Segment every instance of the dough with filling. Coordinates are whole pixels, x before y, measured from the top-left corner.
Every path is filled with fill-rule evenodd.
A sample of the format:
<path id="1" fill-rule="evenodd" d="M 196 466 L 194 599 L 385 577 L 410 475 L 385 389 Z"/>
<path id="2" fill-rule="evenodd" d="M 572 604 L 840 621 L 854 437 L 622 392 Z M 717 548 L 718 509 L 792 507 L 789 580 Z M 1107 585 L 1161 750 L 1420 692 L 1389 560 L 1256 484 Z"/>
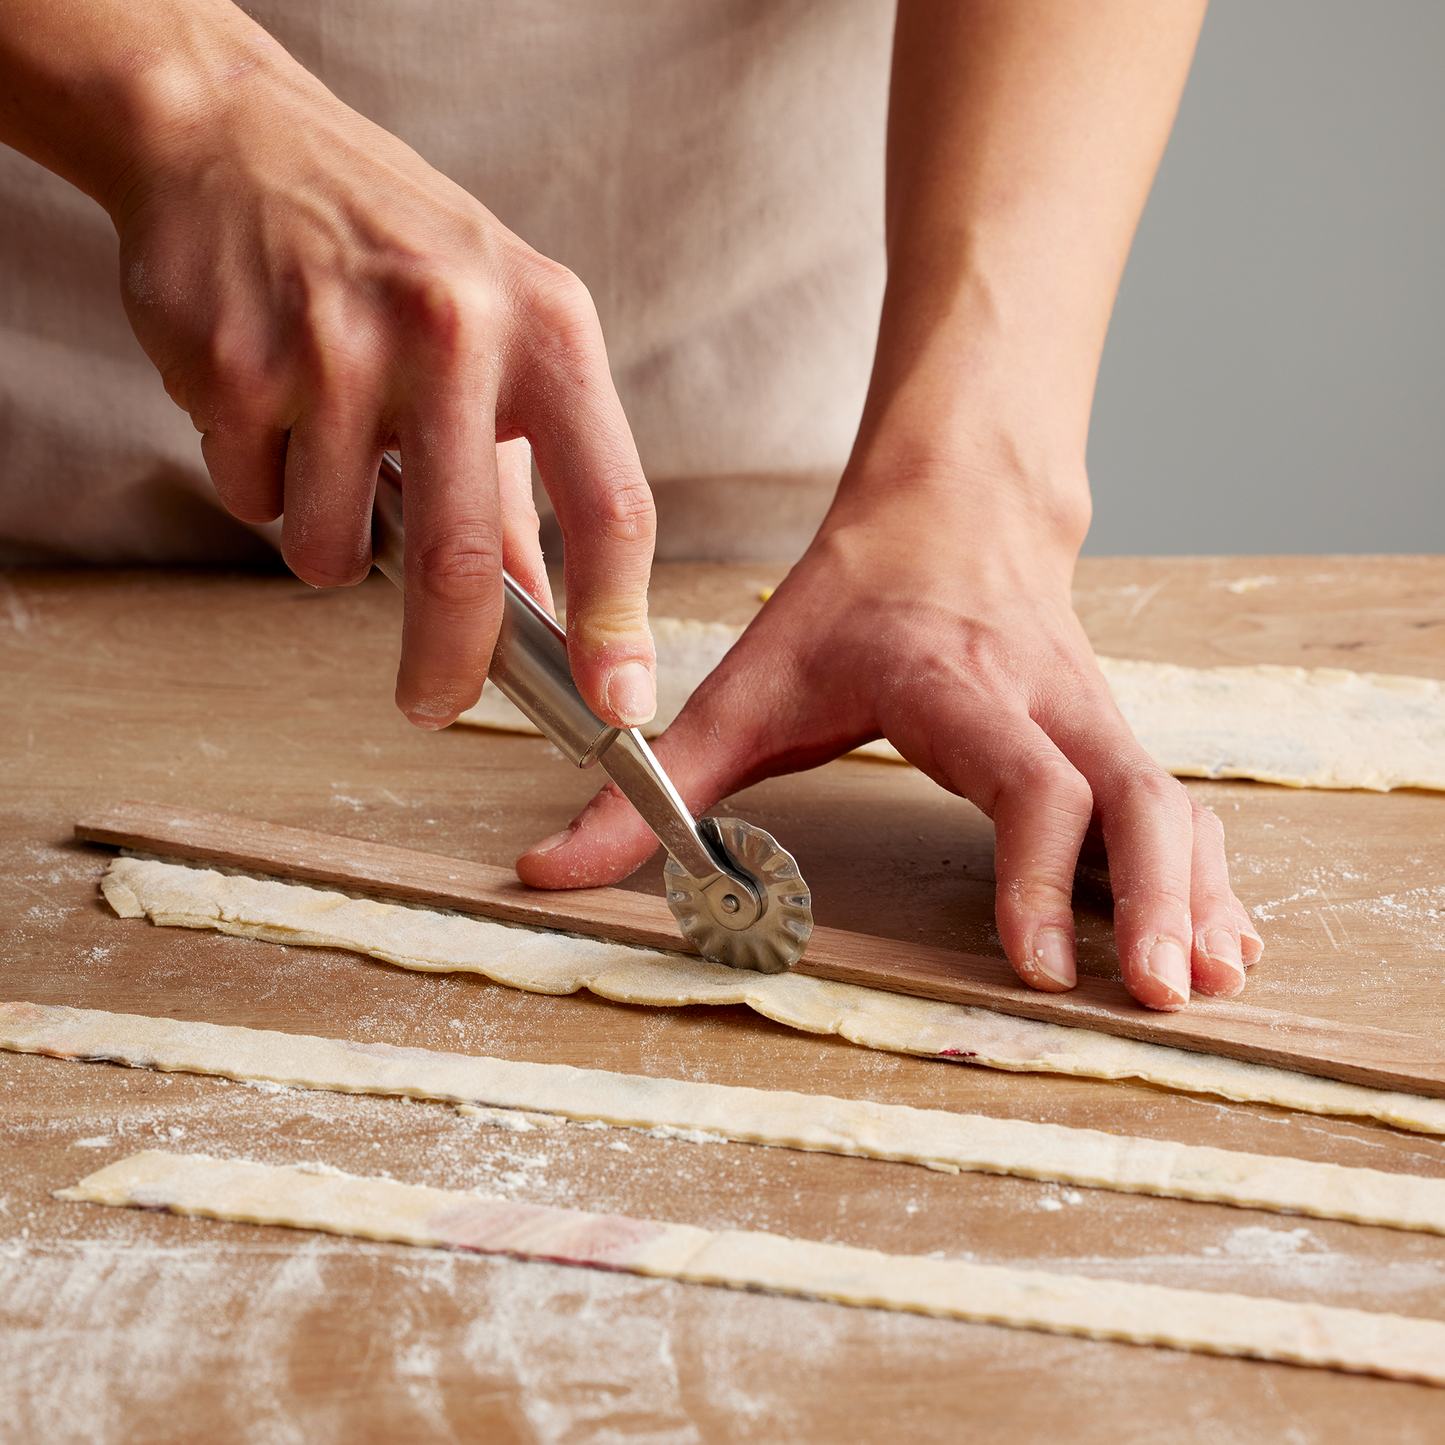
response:
<path id="1" fill-rule="evenodd" d="M 185 1215 L 318 1230 L 342 1235 L 604 1268 L 693 1283 L 757 1289 L 842 1303 L 1218 1354 L 1233 1355 L 1445 1384 L 1445 1322 L 1341 1308 L 877 1252 L 750 1231 L 709 1231 L 692 1226 L 545 1206 L 348 1175 L 324 1166 L 283 1167 L 150 1150 L 116 1162 L 55 1195 L 62 1200 L 166 1210 Z"/>

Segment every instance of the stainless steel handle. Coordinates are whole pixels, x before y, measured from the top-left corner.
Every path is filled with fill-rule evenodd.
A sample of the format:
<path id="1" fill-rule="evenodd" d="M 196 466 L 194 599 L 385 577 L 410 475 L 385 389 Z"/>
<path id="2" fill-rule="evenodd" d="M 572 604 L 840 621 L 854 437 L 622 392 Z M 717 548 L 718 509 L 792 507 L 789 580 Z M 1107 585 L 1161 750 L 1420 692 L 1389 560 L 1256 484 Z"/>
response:
<path id="1" fill-rule="evenodd" d="M 570 672 L 565 631 L 504 571 L 504 615 L 489 669 L 490 680 L 580 769 L 593 765 L 619 736 L 620 730 L 597 717 L 582 699 Z"/>
<path id="2" fill-rule="evenodd" d="M 696 822 L 638 730 L 613 727 L 596 716 L 582 699 L 571 676 L 564 630 L 504 571 L 504 615 L 488 673 L 492 681 L 574 765 L 583 768 L 599 762 L 679 865 L 697 882 L 726 927 L 740 929 L 750 926 L 762 913 L 763 898 L 754 881 L 733 865 L 709 821 Z M 385 453 L 378 477 L 373 517 L 373 561 L 399 589 L 404 584 L 401 466 Z"/>

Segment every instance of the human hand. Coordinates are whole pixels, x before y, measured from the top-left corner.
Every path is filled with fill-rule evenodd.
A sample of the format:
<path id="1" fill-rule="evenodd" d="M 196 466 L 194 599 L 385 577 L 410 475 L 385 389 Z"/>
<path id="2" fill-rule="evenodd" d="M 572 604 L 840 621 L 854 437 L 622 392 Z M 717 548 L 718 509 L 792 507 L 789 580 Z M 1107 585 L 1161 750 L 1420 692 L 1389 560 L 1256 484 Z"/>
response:
<path id="1" fill-rule="evenodd" d="M 111 17 L 118 26 L 150 26 L 124 89 L 124 145 L 100 147 L 110 173 L 77 177 L 109 208 L 120 236 L 123 296 L 131 321 L 173 400 L 192 416 L 217 493 L 238 518 L 260 524 L 283 514 L 283 556 L 299 577 L 320 587 L 357 583 L 370 569 L 370 508 L 381 451 L 399 448 L 405 477 L 406 597 L 397 703 L 417 725 L 441 728 L 479 696 L 502 615 L 501 567 L 547 600 L 524 437 L 531 445 L 566 539 L 570 662 L 581 693 L 600 716 L 616 725 L 644 722 L 655 709 L 654 660 L 644 597 L 654 530 L 652 500 L 610 378 L 596 312 L 579 280 L 529 247 L 400 141 L 346 107 L 235 8 L 219 0 L 162 1 Z M 82 0 L 97 15 L 110 0 Z"/>
<path id="2" fill-rule="evenodd" d="M 976 803 L 996 825 L 997 928 L 1007 956 L 1026 983 L 1051 992 L 1076 982 L 1072 887 L 1076 860 L 1092 823 L 1103 836 L 1115 898 L 1115 933 L 1125 984 L 1138 1000 L 1160 1010 L 1183 1007 L 1190 993 L 1236 995 L 1263 946 L 1229 887 L 1221 825 L 1142 750 L 1116 708 L 1069 602 L 1072 549 L 1040 542 L 1040 528 L 997 520 L 989 526 L 951 490 L 852 487 L 844 490 L 816 541 L 733 649 L 654 747 L 694 812 L 763 777 L 817 765 L 881 734 L 936 782 Z M 597 795 L 568 831 L 533 848 L 517 864 L 524 882 L 543 887 L 592 886 L 620 879 L 653 853 L 657 842 L 625 800 L 610 786 Z"/>
<path id="3" fill-rule="evenodd" d="M 1182 1008 L 1190 991 L 1236 994 L 1263 947 L 1229 888 L 1220 824 L 1144 754 L 1115 707 L 1068 602 L 1072 567 L 1090 522 L 1084 456 L 1095 377 L 1124 258 L 1173 117 L 1203 13 L 1202 0 L 1121 0 L 1081 7 L 1056 0 L 1001 6 L 966 0 L 899 0 L 889 120 L 887 192 L 888 277 L 872 379 L 852 457 L 820 536 L 758 618 L 656 748 L 693 810 L 771 773 L 814 765 L 881 733 L 936 781 L 973 801 L 995 821 L 998 931 L 1009 960 L 1031 986 L 1060 991 L 1076 982 L 1071 896 L 1075 859 L 1094 826 L 1107 849 L 1115 898 L 1115 933 L 1126 987 L 1152 1008 Z M 653 850 L 654 842 L 620 796 L 604 790 L 571 828 L 520 858 L 518 873 L 535 886 L 577 886 L 620 878 Z"/>

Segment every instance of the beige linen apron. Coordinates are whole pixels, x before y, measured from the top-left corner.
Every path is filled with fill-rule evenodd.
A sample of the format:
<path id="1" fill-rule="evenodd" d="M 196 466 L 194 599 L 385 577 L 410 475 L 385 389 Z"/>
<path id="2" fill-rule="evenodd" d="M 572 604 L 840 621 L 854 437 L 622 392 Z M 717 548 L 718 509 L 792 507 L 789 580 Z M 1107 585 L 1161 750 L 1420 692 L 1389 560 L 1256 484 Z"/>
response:
<path id="1" fill-rule="evenodd" d="M 590 288 L 601 316 L 613 373 L 660 507 L 662 557 L 781 556 L 801 552 L 843 467 L 863 402 L 883 284 L 883 152 L 892 7 L 883 0 L 259 0 L 248 11 L 345 101 L 401 137 L 535 247 L 572 268 Z M 115 234 L 97 205 L 13 151 L 0 151 L 0 562 L 226 562 L 253 558 L 266 544 L 223 513 L 207 482 L 196 435 L 132 337 L 118 298 Z"/>

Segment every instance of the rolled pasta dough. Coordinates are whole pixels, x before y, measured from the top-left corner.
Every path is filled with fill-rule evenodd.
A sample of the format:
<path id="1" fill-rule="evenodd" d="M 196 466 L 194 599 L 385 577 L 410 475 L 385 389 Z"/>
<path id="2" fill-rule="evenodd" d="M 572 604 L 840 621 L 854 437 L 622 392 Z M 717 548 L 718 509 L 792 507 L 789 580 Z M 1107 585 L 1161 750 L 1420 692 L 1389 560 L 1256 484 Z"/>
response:
<path id="1" fill-rule="evenodd" d="M 1445 1384 L 1445 1323 L 1341 1308 L 883 1253 L 750 1231 L 709 1231 L 688 1225 L 589 1213 L 348 1175 L 328 1168 L 285 1167 L 149 1151 L 116 1162 L 55 1195 L 62 1200 L 168 1210 L 179 1214 L 309 1229 L 373 1239 L 598 1267 L 675 1280 L 811 1297 L 857 1306 L 904 1311 L 1210 1353 L 1233 1355 Z"/>
<path id="2" fill-rule="evenodd" d="M 510 1126 L 547 1115 L 640 1128 L 662 1127 L 677 1136 L 722 1139 L 918 1164 L 938 1170 L 1001 1173 L 1120 1191 L 1207 1201 L 1445 1234 L 1445 1181 L 1023 1121 L 777 1090 L 764 1090 L 198 1023 L 22 1003 L 0 1004 L 0 1047 L 67 1058 L 113 1060 L 136 1066 L 347 1092 L 400 1095 L 487 1106 L 482 1118 L 506 1109 Z"/>

